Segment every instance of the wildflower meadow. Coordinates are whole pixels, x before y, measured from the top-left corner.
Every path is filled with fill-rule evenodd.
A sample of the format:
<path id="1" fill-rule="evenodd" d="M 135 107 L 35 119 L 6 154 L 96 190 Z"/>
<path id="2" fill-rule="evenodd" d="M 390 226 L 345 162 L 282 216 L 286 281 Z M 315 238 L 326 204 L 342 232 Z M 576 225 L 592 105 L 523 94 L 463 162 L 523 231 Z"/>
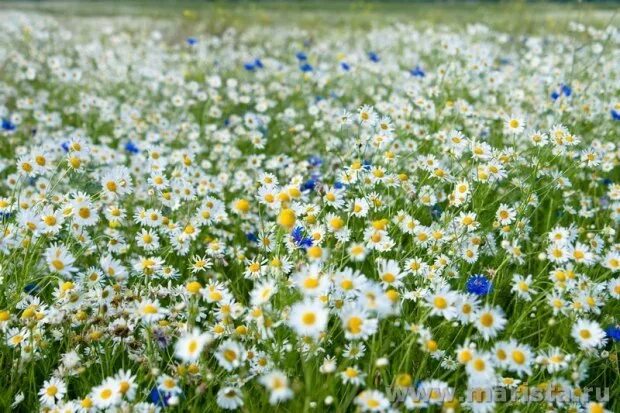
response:
<path id="1" fill-rule="evenodd" d="M 313 3 L 309 5 L 205 4 L 44 3 L 0 6 L 0 412 L 94 412 L 532 412 L 611 413 L 620 411 L 620 42 L 618 10 L 608 6 L 531 5 L 505 9 L 498 6 L 373 5 Z"/>

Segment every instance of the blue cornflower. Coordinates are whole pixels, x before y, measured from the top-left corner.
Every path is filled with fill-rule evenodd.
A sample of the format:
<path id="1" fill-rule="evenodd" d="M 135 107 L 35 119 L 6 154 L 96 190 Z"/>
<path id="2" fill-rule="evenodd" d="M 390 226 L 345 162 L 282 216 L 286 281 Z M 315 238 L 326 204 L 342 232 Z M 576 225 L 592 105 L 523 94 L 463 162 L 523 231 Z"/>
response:
<path id="1" fill-rule="evenodd" d="M 136 154 L 140 152 L 139 148 L 131 141 L 130 141 L 125 144 L 125 150 L 130 153 L 132 154 Z"/>
<path id="2" fill-rule="evenodd" d="M 304 235 L 304 230 L 302 227 L 298 226 L 296 227 L 295 227 L 291 233 L 291 235 L 295 243 L 299 248 L 303 248 L 304 249 L 312 246 L 313 243 L 312 238 L 308 237 Z"/>
<path id="3" fill-rule="evenodd" d="M 188 37 L 186 40 L 187 44 L 191 46 L 192 46 L 198 43 L 198 40 L 194 37 Z"/>
<path id="4" fill-rule="evenodd" d="M 314 179 L 310 179 L 301 184 L 300 189 L 302 191 L 313 191 L 316 185 L 316 181 Z"/>
<path id="5" fill-rule="evenodd" d="M 300 52 L 296 53 L 296 56 L 299 61 L 306 61 L 307 59 L 307 55 L 303 52 Z"/>
<path id="6" fill-rule="evenodd" d="M 313 69 L 312 65 L 306 62 L 300 66 L 300 70 L 305 73 L 307 72 L 311 72 Z"/>
<path id="7" fill-rule="evenodd" d="M 492 282 L 488 278 L 483 275 L 473 275 L 467 280 L 466 287 L 467 291 L 473 294 L 483 296 L 481 295 L 486 295 L 490 293 L 492 289 Z"/>
<path id="8" fill-rule="evenodd" d="M 368 53 L 368 56 L 371 61 L 376 63 L 380 61 L 380 60 L 379 56 L 374 52 L 372 51 Z"/>
<path id="9" fill-rule="evenodd" d="M 611 325 L 606 328 L 605 331 L 608 337 L 610 338 L 614 341 L 620 341 L 620 325 Z"/>
<path id="10" fill-rule="evenodd" d="M 69 143 L 70 142 L 66 141 L 62 143 L 61 142 L 61 147 L 65 153 L 69 151 Z"/>
<path id="11" fill-rule="evenodd" d="M 248 232 L 247 234 L 246 232 L 246 237 L 248 241 L 253 242 L 258 242 L 258 238 L 256 234 L 252 232 Z"/>
<path id="12" fill-rule="evenodd" d="M 344 185 L 342 182 L 336 181 L 333 186 L 334 186 L 335 189 L 341 189 L 345 186 Z"/>
<path id="13" fill-rule="evenodd" d="M 4 118 L 3 117 L 1 124 L 2 129 L 6 131 L 13 131 L 16 129 L 16 125 L 8 119 Z"/>
<path id="14" fill-rule="evenodd" d="M 367 171 L 370 171 L 372 164 L 373 163 L 369 160 L 364 160 L 363 163 L 363 169 Z"/>
<path id="15" fill-rule="evenodd" d="M 296 242 L 302 238 L 303 236 L 303 228 L 299 226 L 297 226 L 292 230 L 291 235 L 294 241 Z"/>
<path id="16" fill-rule="evenodd" d="M 611 113 L 612 119 L 616 121 L 620 121 L 620 111 L 615 111 L 617 110 L 612 109 L 610 113 Z"/>
<path id="17" fill-rule="evenodd" d="M 308 162 L 309 162 L 311 166 L 316 167 L 322 165 L 323 161 L 321 157 L 316 155 L 313 155 L 308 158 Z"/>
<path id="18" fill-rule="evenodd" d="M 262 62 L 259 58 L 256 58 L 254 61 L 254 65 L 258 68 L 263 68 L 264 66 Z"/>
<path id="19" fill-rule="evenodd" d="M 415 77 L 425 77 L 425 71 L 418 66 L 414 67 L 416 68 L 410 70 L 411 75 Z"/>
<path id="20" fill-rule="evenodd" d="M 550 96 L 554 101 L 561 97 L 563 95 L 569 98 L 572 94 L 572 88 L 568 85 L 564 84 L 560 84 L 560 86 L 559 91 L 554 90 L 551 94 Z"/>
<path id="21" fill-rule="evenodd" d="M 168 401 L 172 395 L 161 392 L 155 385 L 151 391 L 149 395 L 149 398 L 153 404 L 154 404 L 161 407 L 165 407 L 168 405 Z"/>
<path id="22" fill-rule="evenodd" d="M 24 287 L 24 292 L 28 294 L 33 295 L 37 294 L 39 292 L 40 288 L 38 284 L 33 282 L 28 284 Z"/>
<path id="23" fill-rule="evenodd" d="M 341 62 L 341 64 L 340 65 L 343 70 L 348 71 L 349 71 L 351 67 L 350 66 L 350 65 L 345 62 Z"/>
<path id="24" fill-rule="evenodd" d="M 254 71 L 256 67 L 254 62 L 248 62 L 244 64 L 244 66 L 245 70 L 250 71 Z"/>
<path id="25" fill-rule="evenodd" d="M 572 95 L 572 89 L 569 85 L 563 84 L 561 86 L 561 91 L 564 95 L 568 97 Z"/>

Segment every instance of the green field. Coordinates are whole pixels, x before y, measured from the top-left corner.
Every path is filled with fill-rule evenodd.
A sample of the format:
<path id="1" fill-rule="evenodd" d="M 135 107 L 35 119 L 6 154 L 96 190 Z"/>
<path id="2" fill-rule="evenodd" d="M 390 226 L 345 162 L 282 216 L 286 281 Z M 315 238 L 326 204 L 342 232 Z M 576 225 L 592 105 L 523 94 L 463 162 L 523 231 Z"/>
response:
<path id="1" fill-rule="evenodd" d="M 42 13 L 63 17 L 85 17 L 118 16 L 149 17 L 166 20 L 179 19 L 215 30 L 222 30 L 228 27 L 242 28 L 257 24 L 291 26 L 316 29 L 339 28 L 346 30 L 361 29 L 397 22 L 414 23 L 430 25 L 443 24 L 459 27 L 471 23 L 484 23 L 508 33 L 520 33 L 563 32 L 570 21 L 582 22 L 601 27 L 618 23 L 619 6 L 613 2 L 578 2 L 556 3 L 514 1 L 500 2 L 442 2 L 390 1 L 378 2 L 356 1 L 259 1 L 217 1 L 211 2 L 189 1 L 118 1 L 114 2 L 86 1 L 0 2 L 0 8 Z"/>
<path id="2" fill-rule="evenodd" d="M 607 413 L 620 411 L 620 59 L 620 9 L 617 3 L 461 2 L 349 1 L 247 2 L 150 1 L 82 2 L 0 2 L 0 370 L 0 411 L 85 412 L 219 411 L 264 412 L 537 412 Z M 493 401 L 485 391 L 498 389 L 523 399 Z M 593 399 L 559 400 L 564 391 Z M 608 398 L 594 399 L 594 389 L 607 391 Z"/>

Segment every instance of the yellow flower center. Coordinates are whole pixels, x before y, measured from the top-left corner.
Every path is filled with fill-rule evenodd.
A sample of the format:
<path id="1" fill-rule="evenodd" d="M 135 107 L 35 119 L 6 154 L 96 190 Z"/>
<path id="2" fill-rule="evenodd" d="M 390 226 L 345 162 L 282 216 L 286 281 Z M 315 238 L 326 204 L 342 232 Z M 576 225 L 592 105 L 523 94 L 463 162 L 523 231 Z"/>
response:
<path id="1" fill-rule="evenodd" d="M 481 324 L 485 327 L 489 327 L 493 325 L 494 319 L 492 314 L 488 313 L 484 313 L 480 318 L 480 320 Z"/>
<path id="2" fill-rule="evenodd" d="M 53 267 L 58 271 L 60 271 L 64 269 L 65 267 L 64 263 L 60 260 L 56 259 L 51 262 Z"/>
<path id="3" fill-rule="evenodd" d="M 434 306 L 439 309 L 443 309 L 442 310 L 447 308 L 447 301 L 445 298 L 441 297 L 435 297 L 434 302 Z"/>
<path id="4" fill-rule="evenodd" d="M 51 385 L 46 389 L 46 393 L 47 395 L 52 397 L 56 395 L 58 392 L 58 390 L 56 386 L 55 385 Z"/>
<path id="5" fill-rule="evenodd" d="M 314 325 L 316 321 L 316 316 L 314 313 L 310 312 L 305 312 L 307 313 L 304 313 L 301 319 L 303 324 L 309 326 Z"/>
<path id="6" fill-rule="evenodd" d="M 485 369 L 486 365 L 486 363 L 481 359 L 476 359 L 473 363 L 473 365 L 474 369 L 478 371 L 482 371 Z"/>
<path id="7" fill-rule="evenodd" d="M 230 362 L 233 362 L 235 359 L 236 361 L 237 356 L 236 352 L 230 349 L 226 349 L 225 351 L 224 349 L 223 355 L 226 360 Z"/>
<path id="8" fill-rule="evenodd" d="M 362 329 L 363 321 L 360 317 L 355 316 L 351 317 L 350 317 L 347 323 L 347 327 L 348 331 L 354 334 L 358 334 L 361 333 Z"/>
<path id="9" fill-rule="evenodd" d="M 159 311 L 157 311 L 157 307 L 151 304 L 148 304 L 143 307 L 143 313 L 146 314 L 155 314 Z"/>
<path id="10" fill-rule="evenodd" d="M 518 350 L 514 350 L 516 351 L 513 351 L 512 357 L 515 363 L 522 365 L 525 361 L 525 355 L 522 351 Z"/>

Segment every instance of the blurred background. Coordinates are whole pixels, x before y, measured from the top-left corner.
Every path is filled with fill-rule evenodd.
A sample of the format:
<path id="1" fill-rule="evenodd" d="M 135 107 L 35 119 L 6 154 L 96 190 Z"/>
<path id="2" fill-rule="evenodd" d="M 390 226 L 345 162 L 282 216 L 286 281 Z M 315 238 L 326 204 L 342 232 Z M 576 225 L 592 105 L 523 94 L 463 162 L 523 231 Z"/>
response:
<path id="1" fill-rule="evenodd" d="M 316 30 L 322 27 L 363 28 L 378 24 L 421 21 L 430 24 L 464 25 L 472 22 L 483 23 L 508 33 L 563 32 L 569 22 L 581 22 L 599 26 L 618 24 L 619 1 L 556 1 L 552 2 L 530 1 L 421 1 L 415 0 L 349 1 L 339 0 L 255 1 L 239 0 L 235 1 L 147 0 L 114 0 L 106 1 L 83 0 L 79 1 L 0 1 L 0 10 L 15 10 L 46 13 L 62 16 L 135 16 L 182 19 L 188 22 L 199 22 L 209 30 L 220 31 L 228 27 L 243 27 L 249 25 L 293 25 L 297 27 Z"/>

